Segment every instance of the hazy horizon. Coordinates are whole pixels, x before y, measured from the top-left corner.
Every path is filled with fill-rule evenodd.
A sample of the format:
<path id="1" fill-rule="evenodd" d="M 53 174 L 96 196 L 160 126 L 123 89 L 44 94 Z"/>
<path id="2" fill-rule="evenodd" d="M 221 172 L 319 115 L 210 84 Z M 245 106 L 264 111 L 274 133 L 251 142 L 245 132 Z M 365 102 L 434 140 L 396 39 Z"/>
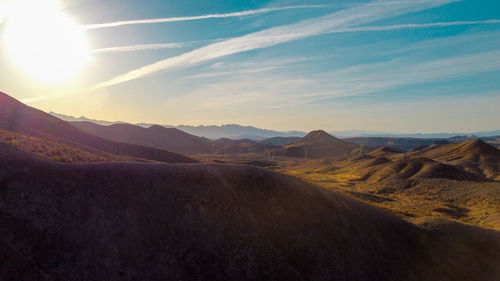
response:
<path id="1" fill-rule="evenodd" d="M 405 135 L 414 135 L 451 134 L 457 135 L 466 134 L 470 135 L 476 133 L 483 133 L 500 131 L 500 129 L 487 130 L 481 131 L 472 131 L 468 132 L 464 131 L 446 131 L 424 132 L 390 131 L 379 131 L 367 129 L 357 129 L 357 128 L 345 130 L 329 130 L 322 128 L 315 128 L 308 130 L 291 129 L 291 130 L 276 129 L 255 126 L 251 124 L 225 123 L 217 124 L 170 124 L 156 123 L 144 121 L 138 122 L 132 122 L 124 120 L 104 120 L 93 118 L 86 116 L 73 116 L 69 114 L 64 114 L 50 111 L 49 114 L 61 117 L 61 116 L 68 117 L 68 121 L 73 121 L 72 118 L 76 119 L 82 119 L 99 122 L 118 123 L 123 123 L 137 125 L 155 125 L 179 127 L 185 126 L 188 127 L 205 127 L 216 126 L 218 127 L 235 125 L 245 127 L 252 127 L 257 129 L 268 130 L 285 133 L 296 131 L 306 133 L 316 130 L 323 130 L 330 133 L 357 132 L 364 134 L 385 134 L 390 135 L 394 134 Z M 66 121 L 66 118 L 62 119 Z"/>

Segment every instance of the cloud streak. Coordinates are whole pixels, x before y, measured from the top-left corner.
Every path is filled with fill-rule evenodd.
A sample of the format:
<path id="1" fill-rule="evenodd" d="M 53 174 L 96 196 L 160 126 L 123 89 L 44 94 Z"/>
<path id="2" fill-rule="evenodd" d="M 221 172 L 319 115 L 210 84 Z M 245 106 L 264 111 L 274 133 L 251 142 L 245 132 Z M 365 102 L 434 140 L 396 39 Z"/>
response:
<path id="1" fill-rule="evenodd" d="M 458 0 L 420 0 L 418 1 L 405 2 L 395 1 L 377 1 L 352 8 L 347 9 L 318 18 L 306 20 L 296 23 L 267 29 L 209 45 L 178 56 L 166 59 L 128 72 L 94 86 L 88 90 L 94 90 L 111 86 L 154 74 L 163 71 L 200 64 L 214 59 L 246 51 L 269 47 L 326 33 L 335 29 L 350 27 L 367 23 L 404 14 L 419 11 L 444 5 Z"/>
<path id="2" fill-rule="evenodd" d="M 445 27 L 471 25 L 477 25 L 500 24 L 500 19 L 489 19 L 491 20 L 469 21 L 439 22 L 437 23 L 411 24 L 392 25 L 384 26 L 372 26 L 348 28 L 343 28 L 327 31 L 326 34 L 333 33 L 361 32 L 370 31 L 388 31 L 395 30 L 412 29 L 436 27 Z M 217 40 L 205 40 L 188 42 L 170 43 L 148 44 L 141 44 L 135 45 L 114 47 L 95 49 L 90 52 L 92 53 L 104 53 L 123 52 L 140 51 L 164 49 L 181 48 L 199 43 L 208 42 L 221 41 L 225 39 L 221 39 Z"/>
<path id="3" fill-rule="evenodd" d="M 448 80 L 500 70 L 500 50 L 492 50 L 492 51 L 477 53 L 425 62 L 413 63 L 400 58 L 385 62 L 356 66 L 339 71 L 329 73 L 319 79 L 314 83 L 323 85 L 327 81 L 329 85 L 333 85 L 333 87 L 324 91 L 321 99 L 319 95 L 312 100 L 320 103 L 322 99 L 326 100 L 336 98 L 350 96 L 359 96 L 377 92 L 385 91 L 408 85 L 423 84 L 438 81 Z"/>
<path id="4" fill-rule="evenodd" d="M 86 29 L 91 29 L 108 28 L 129 25 L 148 24 L 163 23 L 184 21 L 203 20 L 205 19 L 222 18 L 239 17 L 271 12 L 278 11 L 297 9 L 318 8 L 325 7 L 325 5 L 294 5 L 296 6 L 291 6 L 271 8 L 267 8 L 252 10 L 230 13 L 217 14 L 213 14 L 197 16 L 175 17 L 164 18 L 148 19 L 138 20 L 120 21 L 108 23 L 96 24 L 91 24 L 83 26 Z"/>
<path id="5" fill-rule="evenodd" d="M 335 33 L 352 32 L 375 31 L 384 31 L 397 30 L 418 28 L 441 27 L 459 26 L 468 25 L 476 25 L 499 24 L 500 20 L 496 19 L 490 19 L 492 20 L 468 21 L 443 22 L 434 23 L 414 24 L 388 25 L 390 26 L 372 26 L 349 28 L 344 28 L 332 30 L 326 33 Z"/>
<path id="6" fill-rule="evenodd" d="M 500 71 L 500 50 L 470 54 L 454 57 L 422 62 L 399 58 L 385 62 L 361 65 L 323 74 L 311 79 L 290 78 L 284 79 L 278 76 L 262 75 L 245 76 L 237 79 L 229 78 L 196 88 L 189 93 L 169 100 L 169 104 L 176 107 L 182 104 L 182 110 L 190 109 L 193 113 L 197 111 L 210 109 L 221 110 L 229 103 L 240 108 L 258 108 L 267 110 L 298 106 L 302 107 L 308 104 L 315 104 L 331 106 L 331 100 L 355 96 L 364 96 L 379 92 L 391 90 L 410 85 L 423 84 L 460 78 L 495 71 Z"/>
<path id="7" fill-rule="evenodd" d="M 180 48 L 190 45 L 186 43 L 161 43 L 159 44 L 145 44 L 125 46 L 105 48 L 91 50 L 91 53 L 95 54 L 96 53 L 109 53 L 119 52 L 142 51 L 148 50 L 167 49 Z"/>
<path id="8" fill-rule="evenodd" d="M 166 49 L 181 48 L 189 46 L 200 43 L 219 41 L 224 39 L 220 39 L 216 40 L 205 40 L 186 42 L 169 43 L 149 44 L 142 44 L 134 45 L 103 48 L 91 50 L 91 53 L 110 53 L 121 52 L 142 51 L 151 50 Z"/>

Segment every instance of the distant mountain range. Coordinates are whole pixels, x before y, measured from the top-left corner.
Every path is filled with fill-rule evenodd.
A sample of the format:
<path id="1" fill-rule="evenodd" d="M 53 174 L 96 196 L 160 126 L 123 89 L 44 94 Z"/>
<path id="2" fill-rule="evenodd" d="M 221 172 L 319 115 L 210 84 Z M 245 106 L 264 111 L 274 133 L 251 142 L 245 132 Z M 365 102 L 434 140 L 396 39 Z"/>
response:
<path id="1" fill-rule="evenodd" d="M 285 132 L 258 128 L 251 126 L 243 126 L 235 124 L 228 124 L 219 126 L 215 125 L 203 126 L 197 126 L 181 125 L 177 126 L 171 125 L 161 125 L 167 128 L 175 128 L 196 136 L 212 139 L 226 138 L 233 139 L 243 139 L 262 140 L 277 137 L 303 137 L 308 133 L 301 131 L 291 131 Z M 481 137 L 496 136 L 500 135 L 500 130 L 490 131 L 465 132 L 449 133 L 405 133 L 389 132 L 373 131 L 351 130 L 345 131 L 333 131 L 328 133 L 338 138 L 371 137 L 417 138 L 449 138 L 458 136 L 477 137 Z M 108 121 L 91 119 L 84 117 L 76 117 L 50 112 L 50 114 L 63 120 L 72 122 L 79 121 L 86 121 L 106 126 L 114 124 L 122 124 L 127 122 L 119 121 Z M 139 123 L 135 125 L 147 128 L 157 124 L 145 123 Z"/>
<path id="2" fill-rule="evenodd" d="M 482 137 L 495 136 L 500 135 L 500 130 L 490 131 L 465 132 L 449 133 L 405 133 L 387 132 L 367 131 L 353 130 L 348 131 L 343 131 L 331 132 L 331 134 L 337 137 L 342 138 L 365 137 L 385 137 L 408 138 L 450 138 L 458 136 L 478 137 Z"/>
<path id="3" fill-rule="evenodd" d="M 3 93 L 0 92 L 0 129 L 8 132 L 14 139 L 4 141 L 17 147 L 23 148 L 32 153 L 38 149 L 42 140 L 45 146 L 51 146 L 53 151 L 57 152 L 57 155 L 46 155 L 51 159 L 57 159 L 63 157 L 62 152 L 70 152 L 74 155 L 76 151 L 83 151 L 86 156 L 84 158 L 98 159 L 104 157 L 123 161 L 123 156 L 129 160 L 144 162 L 149 160 L 153 161 L 173 163 L 192 163 L 199 162 L 183 155 L 160 149 L 108 140 L 88 133 L 73 126 L 69 123 L 55 117 L 37 109 L 28 106 Z M 27 144 L 21 145 L 27 142 L 32 142 Z"/>
<path id="4" fill-rule="evenodd" d="M 154 125 L 146 128 L 138 125 L 126 124 L 114 124 L 106 126 L 87 121 L 71 121 L 70 124 L 90 134 L 113 141 L 157 148 L 184 154 L 237 153 L 263 152 L 273 150 L 280 147 L 263 141 L 259 142 L 248 139 L 237 139 L 222 138 L 215 140 L 196 136 L 175 128 L 168 128 L 158 125 Z"/>
<path id="5" fill-rule="evenodd" d="M 243 126 L 235 124 L 228 124 L 219 126 L 215 125 L 205 126 L 197 126 L 181 125 L 177 126 L 171 125 L 160 125 L 167 128 L 175 128 L 187 133 L 197 136 L 212 139 L 228 138 L 231 139 L 242 139 L 263 140 L 267 138 L 278 137 L 302 137 L 306 135 L 306 132 L 296 131 L 283 132 L 258 128 L 251 126 Z M 76 117 L 50 112 L 50 114 L 63 120 L 73 122 L 81 122 L 85 121 L 106 126 L 114 124 L 123 124 L 123 121 L 118 121 L 114 122 L 91 119 L 84 117 Z M 137 123 L 136 125 L 147 128 L 158 124 L 142 123 Z"/>

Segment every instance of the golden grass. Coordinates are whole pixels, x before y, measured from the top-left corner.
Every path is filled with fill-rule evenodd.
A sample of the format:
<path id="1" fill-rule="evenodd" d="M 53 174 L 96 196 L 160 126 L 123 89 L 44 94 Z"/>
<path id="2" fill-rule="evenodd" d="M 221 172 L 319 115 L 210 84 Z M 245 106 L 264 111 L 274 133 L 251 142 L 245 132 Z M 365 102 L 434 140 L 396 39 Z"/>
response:
<path id="1" fill-rule="evenodd" d="M 96 153 L 91 153 L 75 147 L 53 141 L 29 136 L 0 129 L 0 142 L 9 144 L 22 151 L 31 153 L 43 158 L 55 161 L 68 163 L 77 162 L 98 162 L 117 161 L 124 160 L 125 158 L 102 152 Z"/>
<path id="2" fill-rule="evenodd" d="M 204 162 L 220 162 L 236 164 L 244 164 L 249 161 L 266 160 L 275 164 L 266 168 L 290 175 L 325 188 L 339 192 L 385 210 L 408 221 L 418 224 L 434 219 L 447 219 L 494 229 L 500 230 L 500 182 L 478 182 L 451 180 L 444 178 L 421 178 L 417 176 L 427 173 L 429 165 L 422 165 L 421 172 L 410 178 L 399 177 L 393 167 L 394 163 L 404 158 L 404 154 L 390 154 L 344 159 L 317 159 L 305 161 L 299 158 L 273 157 L 257 154 L 219 155 L 200 155 L 198 159 Z M 392 160 L 392 162 L 380 161 L 381 157 Z M 366 175 L 379 173 L 371 178 Z"/>

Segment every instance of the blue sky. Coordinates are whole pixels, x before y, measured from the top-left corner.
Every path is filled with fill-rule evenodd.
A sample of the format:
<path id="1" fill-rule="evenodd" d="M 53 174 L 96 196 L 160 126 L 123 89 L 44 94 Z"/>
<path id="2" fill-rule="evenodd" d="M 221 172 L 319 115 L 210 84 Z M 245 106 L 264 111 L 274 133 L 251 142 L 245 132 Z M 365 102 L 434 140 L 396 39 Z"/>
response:
<path id="1" fill-rule="evenodd" d="M 405 132 L 462 132 L 499 129 L 500 105 L 500 1 L 444 0 L 316 1 L 117 1 L 69 0 L 64 2 L 64 11 L 80 24 L 89 28 L 85 32 L 90 48 L 95 50 L 87 64 L 71 79 L 62 84 L 49 84 L 31 80 L 10 61 L 4 49 L 0 47 L 1 72 L 0 79 L 1 90 L 44 110 L 99 119 L 149 123 L 202 125 L 235 123 L 279 130 L 309 130 L 321 128 L 330 131 L 354 129 Z M 167 22 L 138 24 L 135 20 L 162 19 Z M 91 26 L 95 24 L 123 22 L 132 21 L 118 26 Z M 184 18 L 209 15 L 204 19 Z"/>

